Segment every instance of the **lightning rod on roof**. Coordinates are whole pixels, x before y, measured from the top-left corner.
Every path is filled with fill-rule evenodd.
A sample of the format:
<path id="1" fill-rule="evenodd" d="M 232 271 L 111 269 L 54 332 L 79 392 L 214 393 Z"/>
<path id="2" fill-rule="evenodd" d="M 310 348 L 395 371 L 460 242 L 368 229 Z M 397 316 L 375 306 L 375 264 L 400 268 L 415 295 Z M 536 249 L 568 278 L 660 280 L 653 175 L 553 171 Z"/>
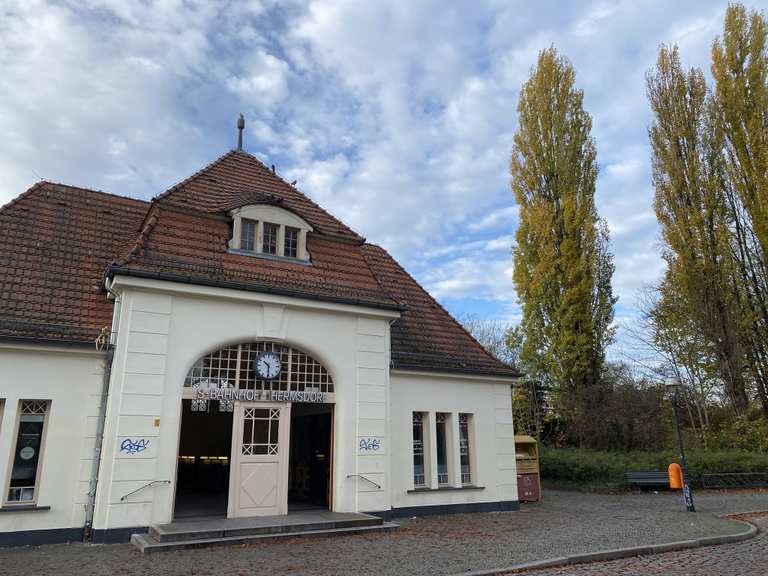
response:
<path id="1" fill-rule="evenodd" d="M 238 137 L 238 142 L 237 149 L 242 151 L 243 139 L 243 132 L 245 125 L 245 120 L 243 114 L 241 113 L 237 121 Z"/>

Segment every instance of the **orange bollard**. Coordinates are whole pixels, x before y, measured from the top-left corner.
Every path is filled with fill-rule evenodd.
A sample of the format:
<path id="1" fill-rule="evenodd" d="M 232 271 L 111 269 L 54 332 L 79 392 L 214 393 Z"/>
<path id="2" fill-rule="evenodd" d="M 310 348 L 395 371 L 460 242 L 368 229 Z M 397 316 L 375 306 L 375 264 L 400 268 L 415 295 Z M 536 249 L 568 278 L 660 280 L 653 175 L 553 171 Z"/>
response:
<path id="1" fill-rule="evenodd" d="M 681 467 L 676 463 L 671 463 L 668 468 L 668 474 L 670 489 L 676 490 L 677 489 L 682 489 L 683 485 L 682 472 Z"/>

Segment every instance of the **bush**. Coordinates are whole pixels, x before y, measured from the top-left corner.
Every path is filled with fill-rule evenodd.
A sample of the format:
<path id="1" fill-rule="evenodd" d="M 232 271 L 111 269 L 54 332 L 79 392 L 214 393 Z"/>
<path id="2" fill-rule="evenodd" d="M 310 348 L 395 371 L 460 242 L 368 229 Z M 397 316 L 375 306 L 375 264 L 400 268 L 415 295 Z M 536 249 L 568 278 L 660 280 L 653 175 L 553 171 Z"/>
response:
<path id="1" fill-rule="evenodd" d="M 629 451 L 625 452 L 609 452 L 570 448 L 546 448 L 541 449 L 541 474 L 543 479 L 561 483 L 588 486 L 618 487 L 624 485 L 624 473 L 628 471 L 653 470 L 665 471 L 670 463 L 678 461 L 678 453 L 674 450 L 655 452 Z M 768 472 L 768 454 L 741 450 L 715 451 L 692 450 L 686 452 L 689 477 L 694 486 L 701 484 L 701 474 L 712 473 L 761 472 Z"/>

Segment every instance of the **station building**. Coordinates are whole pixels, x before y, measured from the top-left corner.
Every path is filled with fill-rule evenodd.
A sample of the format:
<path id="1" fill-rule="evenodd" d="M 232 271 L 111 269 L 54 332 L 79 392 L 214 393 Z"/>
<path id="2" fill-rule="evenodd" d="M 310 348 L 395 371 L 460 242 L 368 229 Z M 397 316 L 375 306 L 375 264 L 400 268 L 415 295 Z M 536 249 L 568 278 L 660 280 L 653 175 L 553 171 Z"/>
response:
<path id="1" fill-rule="evenodd" d="M 494 359 L 381 247 L 372 245 L 249 154 L 237 148 L 148 202 L 51 182 L 37 183 L 0 210 L 0 544 L 32 544 L 89 538 L 96 542 L 124 541 L 148 527 L 181 518 L 281 515 L 310 508 L 391 516 L 514 509 L 518 507 L 510 389 L 518 373 Z"/>

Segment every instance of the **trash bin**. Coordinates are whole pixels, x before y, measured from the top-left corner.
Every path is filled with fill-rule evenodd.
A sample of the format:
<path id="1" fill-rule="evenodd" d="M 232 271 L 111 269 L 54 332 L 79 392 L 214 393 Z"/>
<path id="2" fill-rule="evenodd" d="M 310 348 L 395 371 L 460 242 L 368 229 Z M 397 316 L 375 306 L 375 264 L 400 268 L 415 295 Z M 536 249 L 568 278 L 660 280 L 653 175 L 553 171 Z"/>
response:
<path id="1" fill-rule="evenodd" d="M 537 442 L 532 436 L 514 436 L 517 472 L 518 500 L 524 502 L 537 501 L 541 499 L 541 489 L 539 463 Z"/>

